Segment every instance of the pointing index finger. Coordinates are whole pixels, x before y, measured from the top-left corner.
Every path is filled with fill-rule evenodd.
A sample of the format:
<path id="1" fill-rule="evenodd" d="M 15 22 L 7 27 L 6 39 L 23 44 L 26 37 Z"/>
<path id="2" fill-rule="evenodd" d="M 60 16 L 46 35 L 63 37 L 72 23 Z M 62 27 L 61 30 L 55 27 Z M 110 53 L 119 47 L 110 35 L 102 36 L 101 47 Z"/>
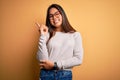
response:
<path id="1" fill-rule="evenodd" d="M 35 24 L 39 27 L 40 27 L 40 24 L 36 22 Z"/>

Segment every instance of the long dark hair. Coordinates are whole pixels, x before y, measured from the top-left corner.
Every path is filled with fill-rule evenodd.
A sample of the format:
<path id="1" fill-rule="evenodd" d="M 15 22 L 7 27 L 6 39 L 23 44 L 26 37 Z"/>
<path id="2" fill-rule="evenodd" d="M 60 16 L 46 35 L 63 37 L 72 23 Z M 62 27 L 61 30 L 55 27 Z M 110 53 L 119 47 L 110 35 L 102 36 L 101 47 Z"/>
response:
<path id="1" fill-rule="evenodd" d="M 60 13 L 62 17 L 62 25 L 61 25 L 63 30 L 66 34 L 68 32 L 72 33 L 77 31 L 70 25 L 70 24 L 65 13 L 63 9 L 60 5 L 56 4 L 53 4 L 49 6 L 47 11 L 46 24 L 47 28 L 48 27 L 50 35 L 50 38 L 53 36 L 55 31 L 54 30 L 54 26 L 51 25 L 49 17 L 49 13 L 51 8 L 56 8 Z"/>

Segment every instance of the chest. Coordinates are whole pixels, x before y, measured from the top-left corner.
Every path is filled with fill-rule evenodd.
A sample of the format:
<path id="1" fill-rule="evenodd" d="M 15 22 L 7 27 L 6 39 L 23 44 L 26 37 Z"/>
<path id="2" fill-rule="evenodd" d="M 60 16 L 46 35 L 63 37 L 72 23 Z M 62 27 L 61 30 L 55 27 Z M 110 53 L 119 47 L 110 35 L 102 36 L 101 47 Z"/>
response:
<path id="1" fill-rule="evenodd" d="M 50 39 L 50 41 L 48 43 L 48 47 L 53 49 L 60 48 L 69 47 L 67 48 L 72 47 L 73 47 L 75 43 L 75 41 L 72 35 L 66 35 L 68 34 L 64 35 L 58 35 L 60 36 L 56 35 Z"/>

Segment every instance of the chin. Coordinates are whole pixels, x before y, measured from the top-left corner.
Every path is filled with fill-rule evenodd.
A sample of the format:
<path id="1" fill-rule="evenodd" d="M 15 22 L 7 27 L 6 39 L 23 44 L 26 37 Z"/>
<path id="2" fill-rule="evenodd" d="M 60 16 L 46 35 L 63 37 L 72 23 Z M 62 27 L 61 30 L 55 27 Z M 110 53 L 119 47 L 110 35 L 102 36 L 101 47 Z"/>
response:
<path id="1" fill-rule="evenodd" d="M 55 25 L 56 28 L 61 27 L 61 25 Z"/>
<path id="2" fill-rule="evenodd" d="M 61 24 L 56 24 L 53 26 L 57 27 L 61 27 Z"/>

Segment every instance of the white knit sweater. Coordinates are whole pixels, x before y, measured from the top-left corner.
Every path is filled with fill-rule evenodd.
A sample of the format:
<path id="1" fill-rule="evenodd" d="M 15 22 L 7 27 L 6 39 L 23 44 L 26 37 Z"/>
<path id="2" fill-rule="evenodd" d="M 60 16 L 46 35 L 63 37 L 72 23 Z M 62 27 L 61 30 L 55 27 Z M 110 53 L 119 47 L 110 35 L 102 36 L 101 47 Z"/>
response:
<path id="1" fill-rule="evenodd" d="M 60 69 L 71 70 L 72 67 L 79 65 L 82 63 L 83 55 L 82 39 L 80 34 L 79 32 L 69 33 L 60 32 L 56 32 L 54 36 L 49 40 L 48 44 L 46 44 L 47 41 L 49 37 L 49 34 L 45 35 L 47 36 L 43 35 L 40 35 L 38 49 L 37 55 L 37 59 L 40 61 L 41 60 L 50 60 L 54 62 L 57 62 L 57 64 L 59 68 Z"/>

